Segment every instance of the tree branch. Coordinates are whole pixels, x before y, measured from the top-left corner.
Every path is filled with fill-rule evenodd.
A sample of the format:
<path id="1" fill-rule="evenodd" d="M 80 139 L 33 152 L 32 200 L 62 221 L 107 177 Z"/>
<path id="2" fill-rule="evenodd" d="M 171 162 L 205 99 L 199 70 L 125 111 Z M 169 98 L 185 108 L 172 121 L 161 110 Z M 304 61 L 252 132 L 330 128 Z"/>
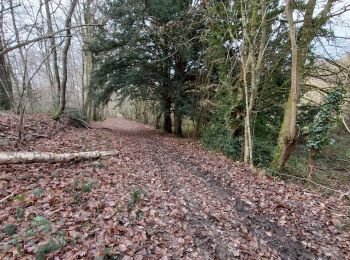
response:
<path id="1" fill-rule="evenodd" d="M 44 40 L 55 36 L 57 34 L 67 31 L 67 29 L 73 29 L 82 27 L 87 26 L 103 26 L 99 24 L 94 24 L 92 25 L 84 25 L 72 26 L 72 27 L 59 30 L 53 33 L 42 36 L 29 40 L 25 41 L 10 47 L 3 49 L 0 51 L 0 55 L 3 55 L 14 50 L 25 46 L 29 44 Z"/>
<path id="2" fill-rule="evenodd" d="M 2 13 L 9 10 L 14 9 L 22 5 L 20 4 L 16 4 L 18 5 L 7 7 L 9 8 L 5 8 L 1 10 L 0 9 L 0 13 Z"/>

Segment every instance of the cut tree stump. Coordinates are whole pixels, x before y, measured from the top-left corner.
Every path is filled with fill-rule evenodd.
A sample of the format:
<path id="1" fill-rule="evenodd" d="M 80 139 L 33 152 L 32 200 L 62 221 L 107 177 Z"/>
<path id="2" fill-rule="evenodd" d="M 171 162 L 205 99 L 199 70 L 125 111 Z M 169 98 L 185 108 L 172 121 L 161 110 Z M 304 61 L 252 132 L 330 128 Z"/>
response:
<path id="1" fill-rule="evenodd" d="M 74 160 L 80 160 L 97 159 L 101 157 L 111 156 L 118 155 L 118 151 L 94 151 L 90 152 L 66 153 L 58 154 L 60 153 L 38 152 L 0 152 L 0 164 L 18 164 L 37 163 L 41 162 L 46 163 L 53 163 L 69 161 Z"/>

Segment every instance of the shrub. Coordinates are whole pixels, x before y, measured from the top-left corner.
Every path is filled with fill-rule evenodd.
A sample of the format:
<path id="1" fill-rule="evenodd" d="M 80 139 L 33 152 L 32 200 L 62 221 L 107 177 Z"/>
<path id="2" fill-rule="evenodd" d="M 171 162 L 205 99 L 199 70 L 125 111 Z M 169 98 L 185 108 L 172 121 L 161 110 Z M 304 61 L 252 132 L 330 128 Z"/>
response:
<path id="1" fill-rule="evenodd" d="M 232 157 L 236 160 L 240 158 L 240 141 L 237 137 L 233 137 L 226 128 L 219 124 L 211 123 L 210 125 L 204 128 L 201 137 L 201 142 L 205 147 L 223 152 L 225 154 Z"/>

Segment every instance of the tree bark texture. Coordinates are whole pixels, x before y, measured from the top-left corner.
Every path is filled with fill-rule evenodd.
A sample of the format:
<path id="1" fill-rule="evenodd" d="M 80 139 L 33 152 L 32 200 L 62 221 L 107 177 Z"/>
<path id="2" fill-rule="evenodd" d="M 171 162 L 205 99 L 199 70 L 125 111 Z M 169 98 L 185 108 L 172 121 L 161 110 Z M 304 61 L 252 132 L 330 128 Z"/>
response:
<path id="1" fill-rule="evenodd" d="M 162 101 L 164 102 L 163 107 L 164 105 L 164 112 L 163 131 L 167 132 L 168 133 L 172 133 L 172 128 L 171 111 L 171 99 L 168 97 L 167 97 Z"/>
<path id="2" fill-rule="evenodd" d="M 58 56 L 56 42 L 54 35 L 54 34 L 51 15 L 49 3 L 49 0 L 45 0 L 45 7 L 47 20 L 48 32 L 49 35 L 53 35 L 50 38 L 50 43 L 52 50 L 53 64 L 54 76 L 55 88 L 57 92 L 56 100 L 55 102 L 57 107 L 60 103 L 60 95 L 61 90 L 60 81 L 59 69 L 58 60 Z"/>
<path id="3" fill-rule="evenodd" d="M 7 60 L 4 54 L 0 54 L 0 109 L 9 110 L 14 107 L 13 91 L 12 84 L 11 76 L 9 68 L 10 68 Z M 2 14 L 0 16 L 0 50 L 3 50 L 5 46 L 4 31 L 4 18 Z"/>
<path id="4" fill-rule="evenodd" d="M 175 108 L 174 115 L 174 133 L 178 136 L 182 137 L 183 136 L 182 133 L 182 116 Z"/>
<path id="5" fill-rule="evenodd" d="M 316 17 L 314 17 L 314 13 L 316 5 L 316 0 L 309 0 L 306 5 L 303 24 L 298 36 L 295 29 L 293 18 L 292 0 L 286 0 L 286 7 L 285 11 L 288 21 L 292 55 L 291 89 L 289 95 L 288 100 L 285 106 L 284 117 L 279 136 L 278 143 L 273 162 L 271 164 L 271 168 L 279 172 L 283 172 L 286 164 L 291 155 L 295 149 L 297 142 L 296 128 L 297 114 L 297 108 L 298 94 L 299 90 L 302 86 L 306 69 L 306 62 L 309 49 L 311 43 L 316 36 L 314 32 L 317 32 L 325 25 L 329 18 L 329 13 L 335 2 L 334 0 L 328 0 L 326 4 Z M 300 39 L 298 44 L 296 39 Z"/>
<path id="6" fill-rule="evenodd" d="M 77 4 L 78 0 L 73 0 L 71 4 L 71 6 L 67 16 L 65 25 L 67 37 L 62 51 L 62 80 L 60 85 L 61 87 L 60 105 L 59 110 L 59 115 L 62 115 L 65 109 L 66 103 L 66 92 L 67 88 L 68 70 L 68 51 L 71 44 L 72 35 L 71 32 L 71 22 L 74 11 Z"/>
<path id="7" fill-rule="evenodd" d="M 241 49 L 241 67 L 245 99 L 244 137 L 244 162 L 251 164 L 253 164 L 253 137 L 252 116 L 256 101 L 258 97 L 258 83 L 260 79 L 263 61 L 265 56 L 266 48 L 269 42 L 267 35 L 268 26 L 267 21 L 267 5 L 266 0 L 256 1 L 245 2 L 247 3 L 242 3 L 241 8 L 242 21 L 243 29 L 242 27 L 243 39 Z"/>
<path id="8" fill-rule="evenodd" d="M 112 156 L 118 155 L 118 151 L 94 151 L 90 152 L 68 153 L 57 154 L 59 153 L 37 152 L 0 152 L 0 164 L 11 164 L 32 163 L 51 163 L 64 162 L 74 160 L 82 160 L 97 159 L 101 157 Z"/>

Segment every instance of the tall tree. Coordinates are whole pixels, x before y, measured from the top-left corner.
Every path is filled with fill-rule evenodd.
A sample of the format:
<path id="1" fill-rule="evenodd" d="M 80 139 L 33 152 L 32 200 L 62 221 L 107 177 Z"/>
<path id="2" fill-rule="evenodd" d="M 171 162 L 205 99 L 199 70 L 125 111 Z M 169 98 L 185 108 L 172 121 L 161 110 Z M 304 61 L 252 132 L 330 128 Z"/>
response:
<path id="1" fill-rule="evenodd" d="M 268 16 L 268 8 L 270 1 L 263 0 L 259 1 L 255 0 L 253 1 L 242 1 L 240 5 L 241 9 L 242 25 L 243 39 L 241 49 L 241 69 L 243 77 L 243 81 L 245 97 L 245 107 L 244 130 L 244 162 L 253 164 L 253 152 L 252 121 L 252 114 L 258 95 L 258 85 L 260 80 L 266 48 L 269 42 L 268 31 L 269 31 L 267 18 Z"/>
<path id="2" fill-rule="evenodd" d="M 61 89 L 60 101 L 60 105 L 58 115 L 62 115 L 65 109 L 66 103 L 67 82 L 68 76 L 68 53 L 71 43 L 72 38 L 71 29 L 71 23 L 73 14 L 76 6 L 78 2 L 78 0 L 72 0 L 71 5 L 67 15 L 65 23 L 66 33 L 66 37 L 67 37 L 64 44 L 62 52 L 62 80 L 60 85 Z"/>
<path id="3" fill-rule="evenodd" d="M 287 103 L 285 105 L 284 119 L 280 131 L 279 140 L 274 159 L 271 165 L 274 170 L 283 171 L 288 160 L 295 148 L 297 141 L 296 126 L 297 128 L 297 113 L 296 109 L 298 100 L 298 92 L 303 86 L 305 78 L 305 73 L 307 69 L 307 62 L 310 52 L 310 46 L 312 42 L 318 35 L 323 26 L 327 23 L 330 17 L 330 12 L 337 0 L 328 0 L 321 11 L 315 15 L 317 0 L 309 0 L 305 6 L 305 11 L 299 10 L 303 12 L 303 21 L 296 36 L 294 34 L 294 23 L 292 20 L 293 7 L 300 9 L 301 7 L 296 0 L 293 6 L 289 0 L 286 3 L 286 13 L 289 25 L 292 48 L 292 53 L 294 61 L 292 71 L 294 70 L 291 87 Z M 295 38 L 300 39 L 295 45 Z"/>
<path id="4" fill-rule="evenodd" d="M 60 105 L 61 88 L 60 75 L 59 70 L 58 57 L 58 53 L 56 43 L 56 39 L 55 39 L 53 26 L 52 17 L 51 13 L 50 8 L 49 0 L 45 0 L 46 19 L 47 21 L 48 34 L 51 35 L 50 40 L 51 47 L 52 51 L 52 56 L 53 70 L 54 78 L 55 88 L 57 92 L 56 96 L 56 100 L 55 102 L 58 109 L 59 103 Z"/>
<path id="5" fill-rule="evenodd" d="M 83 43 L 84 47 L 83 54 L 83 84 L 82 95 L 83 113 L 88 114 L 90 110 L 90 116 L 92 109 L 92 94 L 89 90 L 93 68 L 93 64 L 94 65 L 92 52 L 88 49 L 88 45 L 92 40 L 93 34 L 93 30 L 92 23 L 94 22 L 96 10 L 96 5 L 93 0 L 87 0 L 83 7 L 84 8 L 83 12 L 84 22 L 88 26 L 84 28 L 83 37 Z"/>

